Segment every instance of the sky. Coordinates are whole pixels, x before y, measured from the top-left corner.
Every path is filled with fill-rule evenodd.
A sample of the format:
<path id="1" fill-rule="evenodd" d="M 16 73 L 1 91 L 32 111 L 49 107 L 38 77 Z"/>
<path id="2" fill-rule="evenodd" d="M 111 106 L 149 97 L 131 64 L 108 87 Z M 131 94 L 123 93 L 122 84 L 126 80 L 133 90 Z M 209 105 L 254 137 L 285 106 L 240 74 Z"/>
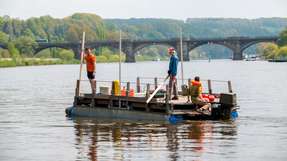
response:
<path id="1" fill-rule="evenodd" d="M 0 0 L 0 16 L 7 15 L 14 18 L 26 19 L 32 17 L 37 17 L 45 15 L 49 15 L 56 18 L 61 18 L 69 16 L 75 13 L 93 13 L 105 18 L 168 18 L 184 20 L 188 18 L 203 18 L 207 17 L 226 18 L 247 18 L 251 19 L 263 17 L 287 17 L 287 0 Z"/>

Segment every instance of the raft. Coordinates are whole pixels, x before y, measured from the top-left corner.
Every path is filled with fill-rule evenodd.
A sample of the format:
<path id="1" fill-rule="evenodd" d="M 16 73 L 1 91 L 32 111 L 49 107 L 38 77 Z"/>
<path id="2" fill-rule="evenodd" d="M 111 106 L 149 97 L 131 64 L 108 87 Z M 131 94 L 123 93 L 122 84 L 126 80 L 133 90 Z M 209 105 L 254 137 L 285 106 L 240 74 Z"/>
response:
<path id="1" fill-rule="evenodd" d="M 196 109 L 200 108 L 189 100 L 184 91 L 185 90 L 179 91 L 179 100 L 170 100 L 168 93 L 168 85 L 165 89 L 161 89 L 159 93 L 148 103 L 146 101 L 154 90 L 151 86 L 157 87 L 158 78 L 155 78 L 154 84 L 148 83 L 145 84 L 145 91 L 142 91 L 140 86 L 141 84 L 138 77 L 136 82 L 121 82 L 126 84 L 126 95 L 121 91 L 119 96 L 116 91 L 111 90 L 114 89 L 110 87 L 111 91 L 104 90 L 100 91 L 95 94 L 80 92 L 80 81 L 77 79 L 73 106 L 66 108 L 65 112 L 68 117 L 85 117 L 111 119 L 126 119 L 136 121 L 158 121 L 177 122 L 187 120 L 229 120 L 238 118 L 237 106 L 238 108 L 236 94 L 232 92 L 231 82 L 227 81 L 229 92 L 213 93 L 211 87 L 211 80 L 207 80 L 208 84 L 208 93 L 204 94 L 212 94 L 216 98 L 211 102 L 211 112 L 207 113 L 200 112 Z M 134 84 L 136 89 L 135 94 L 130 95 L 131 88 L 131 84 Z M 106 84 L 110 84 L 112 87 L 115 85 L 113 81 L 102 81 Z M 97 81 L 97 86 L 99 85 L 101 81 Z"/>

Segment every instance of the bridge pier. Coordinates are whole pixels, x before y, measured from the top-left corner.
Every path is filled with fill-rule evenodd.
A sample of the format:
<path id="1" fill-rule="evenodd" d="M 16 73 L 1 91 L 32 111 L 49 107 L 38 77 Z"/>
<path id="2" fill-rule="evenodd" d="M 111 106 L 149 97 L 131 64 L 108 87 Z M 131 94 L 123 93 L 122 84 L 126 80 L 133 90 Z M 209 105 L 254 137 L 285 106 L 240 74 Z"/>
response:
<path id="1" fill-rule="evenodd" d="M 243 52 L 235 52 L 234 51 L 232 60 L 243 60 Z"/>
<path id="2" fill-rule="evenodd" d="M 189 57 L 188 44 L 187 42 L 183 42 L 182 44 L 183 56 L 183 61 L 189 61 L 190 59 Z M 178 55 L 179 60 L 181 60 L 181 43 L 179 42 L 177 42 L 176 47 L 177 57 Z"/>
<path id="3" fill-rule="evenodd" d="M 74 57 L 79 60 L 81 59 L 81 48 L 79 47 L 73 47 L 75 48 L 71 48 L 74 53 Z"/>
<path id="4" fill-rule="evenodd" d="M 241 49 L 242 47 L 241 43 L 239 41 L 235 43 L 234 43 L 232 48 L 231 48 L 233 52 L 233 56 L 232 60 L 243 60 L 243 53 Z"/>
<path id="5" fill-rule="evenodd" d="M 135 55 L 133 47 L 133 43 L 131 42 L 127 42 L 124 48 L 123 47 L 123 52 L 125 52 L 126 56 L 125 62 L 128 63 L 134 63 L 136 62 L 135 57 Z"/>

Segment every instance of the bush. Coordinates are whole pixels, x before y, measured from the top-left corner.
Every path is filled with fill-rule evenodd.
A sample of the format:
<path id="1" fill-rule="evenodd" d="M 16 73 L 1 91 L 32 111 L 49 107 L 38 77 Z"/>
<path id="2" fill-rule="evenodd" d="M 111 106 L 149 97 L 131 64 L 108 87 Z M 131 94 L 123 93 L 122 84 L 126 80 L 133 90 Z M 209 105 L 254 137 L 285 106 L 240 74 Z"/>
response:
<path id="1" fill-rule="evenodd" d="M 278 52 L 277 57 L 283 59 L 285 58 L 286 60 L 287 56 L 287 46 L 284 46 L 280 48 Z"/>
<path id="2" fill-rule="evenodd" d="M 107 62 L 108 60 L 106 56 L 100 55 L 101 56 L 97 56 L 96 59 L 97 62 Z"/>
<path id="3" fill-rule="evenodd" d="M 0 60 L 0 67 L 15 67 L 16 65 L 15 61 L 11 60 Z"/>
<path id="4" fill-rule="evenodd" d="M 39 53 L 34 56 L 37 58 L 51 58 L 51 53 L 49 49 L 46 49 L 39 52 Z"/>
<path id="5" fill-rule="evenodd" d="M 59 58 L 60 58 L 66 61 L 70 61 L 74 59 L 74 53 L 72 51 L 66 50 L 62 50 L 59 54 Z"/>
<path id="6" fill-rule="evenodd" d="M 20 58 L 21 57 L 19 52 L 13 43 L 9 42 L 11 43 L 8 43 L 8 50 L 11 55 L 12 58 L 15 59 Z"/>
<path id="7" fill-rule="evenodd" d="M 110 56 L 108 61 L 111 62 L 115 62 L 119 61 L 119 55 L 112 55 Z"/>
<path id="8" fill-rule="evenodd" d="M 2 49 L 0 49 L 0 58 L 10 58 L 10 54 L 8 50 Z"/>

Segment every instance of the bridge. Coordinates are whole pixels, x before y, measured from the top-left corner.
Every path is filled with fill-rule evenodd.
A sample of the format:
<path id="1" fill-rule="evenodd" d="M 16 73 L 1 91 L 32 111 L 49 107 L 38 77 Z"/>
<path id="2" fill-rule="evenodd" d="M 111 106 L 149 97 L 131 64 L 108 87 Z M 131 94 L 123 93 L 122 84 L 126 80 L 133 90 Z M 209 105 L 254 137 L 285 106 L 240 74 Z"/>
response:
<path id="1" fill-rule="evenodd" d="M 249 47 L 255 44 L 262 42 L 268 42 L 277 43 L 280 38 L 275 36 L 273 37 L 238 37 L 216 38 L 212 38 L 190 39 L 183 39 L 182 43 L 183 49 L 183 61 L 189 61 L 189 52 L 194 49 L 200 46 L 208 44 L 214 44 L 221 45 L 228 48 L 233 51 L 233 55 L 232 60 L 243 60 L 243 51 Z M 126 39 L 122 41 L 122 49 L 126 56 L 126 62 L 135 62 L 135 56 L 136 52 L 146 47 L 154 45 L 164 45 L 170 47 L 174 47 L 178 54 L 180 51 L 180 39 L 151 40 L 132 40 Z M 77 58 L 81 57 L 80 56 L 81 44 L 80 42 L 68 42 L 64 43 L 38 43 L 38 46 L 34 50 L 35 54 L 45 49 L 55 47 L 60 48 L 69 49 L 73 50 Z M 106 40 L 104 41 L 87 42 L 85 45 L 88 47 L 95 49 L 101 47 L 108 47 L 118 49 L 119 47 L 119 41 L 113 40 Z M 0 44 L 0 47 L 7 48 L 4 44 Z M 180 54 L 177 55 L 180 57 Z"/>

